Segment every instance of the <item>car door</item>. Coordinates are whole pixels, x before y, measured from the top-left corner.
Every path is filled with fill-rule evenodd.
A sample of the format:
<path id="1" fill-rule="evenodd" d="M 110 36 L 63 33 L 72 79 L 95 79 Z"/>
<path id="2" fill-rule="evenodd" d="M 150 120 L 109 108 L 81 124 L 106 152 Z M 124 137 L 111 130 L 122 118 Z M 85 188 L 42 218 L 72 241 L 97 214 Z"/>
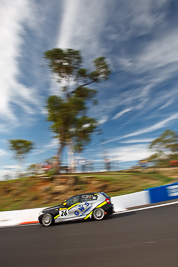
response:
<path id="1" fill-rule="evenodd" d="M 79 213 L 77 212 L 76 212 L 80 204 L 80 195 L 75 195 L 77 196 L 74 196 L 66 200 L 64 204 L 63 202 L 63 207 L 59 209 L 59 214 L 58 221 L 63 221 L 72 220 L 76 218 L 77 216 L 75 215 Z"/>
<path id="2" fill-rule="evenodd" d="M 79 195 L 75 196 L 74 196 L 66 200 L 63 204 L 59 209 L 59 214 L 60 215 L 56 216 L 56 222 L 60 222 L 65 221 L 72 219 L 74 211 L 75 206 L 76 206 L 80 203 L 80 199 Z"/>
<path id="3" fill-rule="evenodd" d="M 83 195 L 78 195 L 73 197 L 66 201 L 66 205 L 68 210 L 68 214 L 65 216 L 66 220 L 71 220 L 76 219 L 74 220 L 85 218 L 86 215 L 91 212 L 93 205 L 93 196 L 90 194 L 87 194 Z"/>
<path id="4" fill-rule="evenodd" d="M 78 211 L 80 207 L 81 202 L 81 198 L 80 195 L 75 195 L 77 196 L 74 196 L 68 200 L 66 201 L 66 205 L 68 210 L 68 214 L 67 219 L 69 220 L 78 219 L 79 215 L 78 217 L 79 212 Z"/>
<path id="5" fill-rule="evenodd" d="M 97 198 L 98 197 L 92 194 L 85 194 L 81 196 L 81 204 L 80 204 L 82 208 L 82 212 L 80 216 L 84 218 L 85 217 L 92 211 Z"/>

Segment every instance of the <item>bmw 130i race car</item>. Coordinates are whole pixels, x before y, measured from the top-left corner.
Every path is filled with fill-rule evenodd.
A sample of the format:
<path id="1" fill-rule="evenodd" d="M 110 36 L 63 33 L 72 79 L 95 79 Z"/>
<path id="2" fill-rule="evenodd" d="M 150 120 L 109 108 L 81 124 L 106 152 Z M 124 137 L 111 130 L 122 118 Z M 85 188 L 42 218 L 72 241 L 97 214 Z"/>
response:
<path id="1" fill-rule="evenodd" d="M 93 218 L 96 220 L 102 220 L 105 216 L 110 215 L 114 212 L 113 205 L 109 196 L 102 192 L 98 192 L 100 193 L 91 193 L 81 194 L 73 196 L 66 200 L 63 204 L 56 206 L 47 208 L 41 211 L 38 218 L 40 224 L 44 226 L 49 226 L 54 223 L 69 221 L 74 220 L 81 220 L 81 219 L 85 220 L 89 218 Z"/>

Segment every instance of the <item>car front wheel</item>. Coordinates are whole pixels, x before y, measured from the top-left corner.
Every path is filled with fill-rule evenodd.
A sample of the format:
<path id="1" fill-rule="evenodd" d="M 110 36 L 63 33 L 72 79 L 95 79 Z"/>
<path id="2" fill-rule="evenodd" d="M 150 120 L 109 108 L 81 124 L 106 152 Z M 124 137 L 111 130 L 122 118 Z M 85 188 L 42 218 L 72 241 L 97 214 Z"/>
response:
<path id="1" fill-rule="evenodd" d="M 42 218 L 42 222 L 43 226 L 50 226 L 53 222 L 53 218 L 51 214 L 47 213 L 45 213 Z"/>
<path id="2" fill-rule="evenodd" d="M 96 220 L 102 220 L 103 219 L 105 215 L 105 211 L 101 208 L 98 208 L 94 210 L 93 213 L 93 218 Z"/>

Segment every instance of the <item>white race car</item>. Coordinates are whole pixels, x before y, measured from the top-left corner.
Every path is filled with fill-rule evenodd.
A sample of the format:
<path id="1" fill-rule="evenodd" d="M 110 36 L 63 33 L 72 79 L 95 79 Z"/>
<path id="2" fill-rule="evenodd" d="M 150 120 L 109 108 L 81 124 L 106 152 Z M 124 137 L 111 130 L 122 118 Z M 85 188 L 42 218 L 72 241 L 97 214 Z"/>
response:
<path id="1" fill-rule="evenodd" d="M 61 204 L 56 206 L 47 208 L 41 211 L 38 218 L 40 224 L 44 225 L 45 226 L 49 226 L 54 223 L 69 221 L 74 220 L 85 220 L 89 218 L 93 218 L 96 220 L 102 220 L 105 216 L 110 215 L 114 212 L 113 205 L 111 202 L 111 199 L 106 193 L 100 192 L 96 193 L 91 193 L 79 194 L 71 197 Z"/>

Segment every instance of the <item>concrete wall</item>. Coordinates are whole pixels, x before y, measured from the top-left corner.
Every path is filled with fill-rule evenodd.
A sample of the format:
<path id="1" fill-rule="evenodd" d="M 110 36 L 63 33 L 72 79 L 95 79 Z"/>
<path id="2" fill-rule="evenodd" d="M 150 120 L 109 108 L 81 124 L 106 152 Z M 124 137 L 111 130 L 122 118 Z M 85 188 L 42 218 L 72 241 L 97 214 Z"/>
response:
<path id="1" fill-rule="evenodd" d="M 115 211 L 121 211 L 121 210 L 133 207 L 139 206 L 146 205 L 150 203 L 149 191 L 142 191 L 134 193 L 119 196 L 113 197 L 111 198 L 114 205 Z"/>
<path id="2" fill-rule="evenodd" d="M 32 223 L 36 223 L 38 222 L 38 218 L 39 212 L 44 208 L 40 208 L 36 209 L 28 209 L 22 210 L 8 211 L 0 212 L 0 226 L 7 226 L 18 225 Z"/>

